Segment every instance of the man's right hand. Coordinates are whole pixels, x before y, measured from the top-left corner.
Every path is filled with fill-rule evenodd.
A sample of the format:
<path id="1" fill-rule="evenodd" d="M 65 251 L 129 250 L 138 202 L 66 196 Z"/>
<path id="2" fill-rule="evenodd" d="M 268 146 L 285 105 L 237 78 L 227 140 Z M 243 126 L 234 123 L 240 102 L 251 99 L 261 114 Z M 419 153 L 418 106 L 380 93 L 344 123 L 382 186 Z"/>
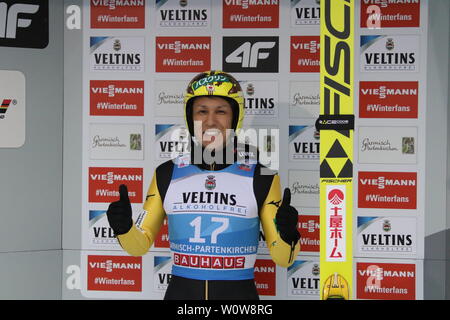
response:
<path id="1" fill-rule="evenodd" d="M 119 191 L 120 197 L 119 201 L 113 202 L 110 204 L 106 214 L 111 228 L 113 229 L 115 236 L 127 233 L 131 228 L 133 224 L 132 215 L 132 210 L 130 200 L 129 201 L 127 186 L 123 184 L 119 186 Z"/>

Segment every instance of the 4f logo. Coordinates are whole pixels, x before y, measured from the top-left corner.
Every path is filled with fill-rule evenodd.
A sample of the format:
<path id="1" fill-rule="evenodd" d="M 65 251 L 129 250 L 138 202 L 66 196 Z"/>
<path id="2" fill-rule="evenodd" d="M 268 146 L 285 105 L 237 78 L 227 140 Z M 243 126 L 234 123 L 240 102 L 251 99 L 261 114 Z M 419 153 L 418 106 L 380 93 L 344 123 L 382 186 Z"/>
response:
<path id="1" fill-rule="evenodd" d="M 16 32 L 17 28 L 26 28 L 30 26 L 32 20 L 28 18 L 19 18 L 19 14 L 24 14 L 27 16 L 31 14 L 35 14 L 39 9 L 39 5 L 26 4 L 22 4 L 18 3 L 12 5 L 8 8 L 6 3 L 2 2 L 0 5 L 0 21 L 4 21 L 4 23 L 0 23 L 0 38 L 16 38 Z"/>
<path id="2" fill-rule="evenodd" d="M 48 0 L 33 1 L 29 0 L 23 0 L 19 1 L 4 1 L 0 2 L 0 46 L 38 48 L 45 48 L 48 44 Z"/>
<path id="3" fill-rule="evenodd" d="M 279 55 L 278 44 L 279 42 L 278 37 L 223 37 L 223 70 L 230 72 L 278 72 L 278 59 Z"/>

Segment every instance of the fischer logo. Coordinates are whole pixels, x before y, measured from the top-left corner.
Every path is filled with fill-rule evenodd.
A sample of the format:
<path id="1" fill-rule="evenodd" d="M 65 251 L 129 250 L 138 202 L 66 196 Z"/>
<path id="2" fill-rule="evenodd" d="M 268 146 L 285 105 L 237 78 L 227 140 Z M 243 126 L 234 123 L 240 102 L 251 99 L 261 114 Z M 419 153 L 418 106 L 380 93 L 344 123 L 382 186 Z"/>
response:
<path id="1" fill-rule="evenodd" d="M 118 7 L 140 6 L 145 6 L 145 0 L 92 0 L 91 3 L 92 5 L 97 7 L 99 6 L 108 7 L 109 10 L 115 10 L 117 6 Z"/>

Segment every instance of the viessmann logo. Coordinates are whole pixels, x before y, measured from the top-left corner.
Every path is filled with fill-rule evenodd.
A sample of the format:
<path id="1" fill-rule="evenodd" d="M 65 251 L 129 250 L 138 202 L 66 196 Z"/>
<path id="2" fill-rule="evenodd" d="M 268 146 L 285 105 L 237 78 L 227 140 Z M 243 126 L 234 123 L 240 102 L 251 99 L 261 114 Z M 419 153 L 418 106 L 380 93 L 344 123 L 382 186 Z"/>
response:
<path id="1" fill-rule="evenodd" d="M 358 183 L 358 206 L 361 208 L 374 208 L 397 209 L 416 209 L 417 195 L 417 172 L 359 172 Z"/>
<path id="2" fill-rule="evenodd" d="M 142 7 L 145 6 L 145 0 L 91 0 L 91 6 L 98 7 L 105 7 L 109 9 L 110 10 L 114 10 L 118 7 L 140 6 Z"/>
<path id="3" fill-rule="evenodd" d="M 411 0 L 407 1 L 401 0 L 362 0 L 361 3 L 360 27 L 363 28 L 376 29 L 393 27 L 397 28 L 414 27 L 420 27 L 420 0 Z"/>
<path id="4" fill-rule="evenodd" d="M 279 0 L 266 0 L 260 1 L 250 0 L 223 0 L 223 28 L 278 28 L 279 24 Z"/>
<path id="5" fill-rule="evenodd" d="M 291 72 L 320 72 L 320 36 L 291 36 Z"/>
<path id="6" fill-rule="evenodd" d="M 416 264 L 382 263 L 357 263 L 356 266 L 356 299 L 363 299 L 396 300 L 412 300 L 416 299 Z"/>
<path id="7" fill-rule="evenodd" d="M 90 115 L 99 116 L 144 116 L 144 81 L 122 80 L 123 81 L 105 80 L 90 80 Z"/>
<path id="8" fill-rule="evenodd" d="M 0 46 L 31 48 L 37 48 L 42 49 L 48 46 L 49 38 L 49 30 L 48 0 L 23 0 L 19 2 L 15 1 L 4 1 L 0 2 Z"/>
<path id="9" fill-rule="evenodd" d="M 211 61 L 211 37 L 156 37 L 156 72 L 199 72 L 210 69 Z"/>
<path id="10" fill-rule="evenodd" d="M 360 83 L 360 94 L 359 92 L 360 101 L 359 106 L 361 118 L 418 118 L 418 81 L 394 81 L 390 82 L 362 81 Z"/>
<path id="11" fill-rule="evenodd" d="M 91 28 L 115 28 L 119 29 L 130 28 L 145 28 L 145 0 L 90 0 Z"/>
<path id="12" fill-rule="evenodd" d="M 90 255 L 87 262 L 88 286 L 88 290 L 111 291 L 142 291 L 142 257 L 116 256 L 98 256 Z"/>
<path id="13" fill-rule="evenodd" d="M 99 269 L 109 273 L 114 271 L 117 270 L 141 270 L 141 263 L 139 262 L 134 262 L 114 261 L 111 259 L 107 259 L 109 260 L 101 261 L 90 261 L 88 266 L 92 269 Z"/>
<path id="14" fill-rule="evenodd" d="M 89 167 L 89 202 L 94 202 L 109 203 L 118 200 L 119 196 L 118 188 L 122 184 L 126 184 L 128 188 L 128 192 L 131 203 L 142 203 L 143 172 L 143 168 L 118 168 L 96 167 Z"/>

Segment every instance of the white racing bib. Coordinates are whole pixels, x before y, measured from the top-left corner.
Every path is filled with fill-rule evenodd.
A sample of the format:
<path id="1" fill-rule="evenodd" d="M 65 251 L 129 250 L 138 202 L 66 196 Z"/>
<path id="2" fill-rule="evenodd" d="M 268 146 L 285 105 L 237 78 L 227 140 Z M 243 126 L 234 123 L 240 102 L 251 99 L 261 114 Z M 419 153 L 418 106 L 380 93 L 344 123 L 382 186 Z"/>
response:
<path id="1" fill-rule="evenodd" d="M 180 166 L 175 165 L 171 181 L 164 200 L 164 208 L 167 214 L 170 244 L 173 260 L 173 267 L 172 274 L 183 277 L 202 280 L 233 280 L 250 279 L 254 277 L 253 271 L 258 246 L 259 228 L 259 222 L 257 204 L 253 189 L 253 179 L 255 164 L 247 165 L 235 163 L 220 171 L 204 171 L 194 165 Z"/>

